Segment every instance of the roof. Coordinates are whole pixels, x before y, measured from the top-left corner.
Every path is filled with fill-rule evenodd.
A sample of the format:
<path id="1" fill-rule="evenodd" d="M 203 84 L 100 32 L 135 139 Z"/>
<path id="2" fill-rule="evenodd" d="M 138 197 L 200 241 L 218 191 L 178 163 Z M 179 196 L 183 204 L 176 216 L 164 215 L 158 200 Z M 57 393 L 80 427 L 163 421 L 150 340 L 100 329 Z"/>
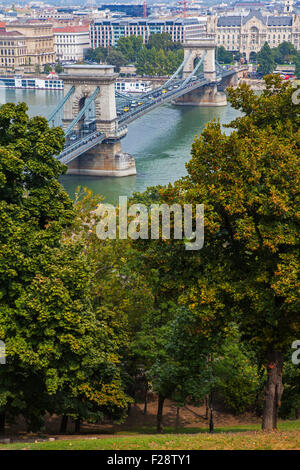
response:
<path id="1" fill-rule="evenodd" d="M 52 24 L 45 21 L 42 21 L 38 19 L 28 19 L 20 18 L 16 21 L 12 21 L 14 22 L 9 23 L 9 26 L 23 27 L 35 25 L 40 26 L 52 26 Z"/>
<path id="2" fill-rule="evenodd" d="M 85 25 L 87 26 L 71 26 L 59 27 L 53 28 L 53 32 L 56 33 L 68 33 L 89 32 L 89 25 Z"/>
<path id="3" fill-rule="evenodd" d="M 291 26 L 292 24 L 293 19 L 292 16 L 269 16 L 268 19 L 268 23 L 267 21 L 268 26 Z"/>
<path id="4" fill-rule="evenodd" d="M 292 16 L 263 16 L 260 11 L 256 10 L 251 10 L 248 15 L 244 17 L 240 16 L 224 16 L 218 18 L 217 26 L 225 27 L 234 26 L 232 27 L 240 26 L 247 23 L 250 19 L 254 17 L 260 20 L 264 24 L 271 26 L 291 26 L 293 21 Z"/>
<path id="5" fill-rule="evenodd" d="M 217 26 L 241 26 L 242 22 L 242 17 L 240 16 L 226 16 L 218 18 Z"/>
<path id="6" fill-rule="evenodd" d="M 185 18 L 187 19 L 179 18 L 171 18 L 167 19 L 167 18 L 162 19 L 158 18 L 151 18 L 131 18 L 109 19 L 95 19 L 94 22 L 95 25 L 103 24 L 106 25 L 118 25 L 122 26 L 135 25 L 169 25 L 174 24 L 176 25 L 201 24 L 198 18 Z"/>
<path id="7" fill-rule="evenodd" d="M 11 37 L 20 36 L 24 36 L 23 34 L 17 31 L 10 31 L 0 30 L 0 36 Z"/>
<path id="8" fill-rule="evenodd" d="M 243 24 L 247 23 L 250 19 L 254 17 L 258 19 L 264 24 L 266 24 L 267 17 L 262 15 L 260 11 L 256 10 L 251 10 L 247 16 L 243 18 Z"/>

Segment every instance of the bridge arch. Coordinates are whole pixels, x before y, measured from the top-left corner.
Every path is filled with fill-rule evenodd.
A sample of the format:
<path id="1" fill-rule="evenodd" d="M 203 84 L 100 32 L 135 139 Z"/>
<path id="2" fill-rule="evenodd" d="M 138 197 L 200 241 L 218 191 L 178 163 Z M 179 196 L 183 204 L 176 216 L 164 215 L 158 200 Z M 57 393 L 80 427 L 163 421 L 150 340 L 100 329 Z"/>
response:
<path id="1" fill-rule="evenodd" d="M 184 52 L 184 59 L 186 62 L 183 71 L 183 79 L 187 78 L 193 71 L 200 58 L 204 56 L 203 67 L 204 75 L 207 80 L 211 81 L 215 81 L 216 77 L 215 52 L 215 44 L 213 39 L 206 39 L 204 40 L 195 42 L 191 41 L 187 41 L 183 44 Z"/>
<path id="2" fill-rule="evenodd" d="M 63 128 L 66 130 L 85 105 L 86 100 L 90 98 L 97 88 L 99 91 L 93 103 L 89 107 L 93 108 L 96 121 L 96 126 L 98 131 L 105 132 L 107 136 L 114 135 L 118 128 L 115 98 L 115 82 L 117 75 L 114 71 L 113 66 L 106 65 L 98 66 L 72 65 L 64 67 L 65 73 L 61 74 L 64 82 L 65 95 L 74 86 L 74 92 L 67 101 L 64 107 Z M 80 130 L 88 110 L 84 115 L 74 127 L 75 130 Z"/>

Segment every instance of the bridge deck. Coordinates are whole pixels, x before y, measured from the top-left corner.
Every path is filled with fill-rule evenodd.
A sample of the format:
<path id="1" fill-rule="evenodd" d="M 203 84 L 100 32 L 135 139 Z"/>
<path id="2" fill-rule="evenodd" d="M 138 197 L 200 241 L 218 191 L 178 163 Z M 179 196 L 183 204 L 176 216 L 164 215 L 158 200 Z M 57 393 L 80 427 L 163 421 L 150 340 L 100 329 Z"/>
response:
<path id="1" fill-rule="evenodd" d="M 136 98 L 142 103 L 133 109 L 129 104 L 129 108 L 126 112 L 122 110 L 122 114 L 118 118 L 118 122 L 119 128 L 125 126 L 154 109 L 162 105 L 173 101 L 187 93 L 203 86 L 219 84 L 223 78 L 227 77 L 236 73 L 236 70 L 224 70 L 221 76 L 217 76 L 216 81 L 212 82 L 204 78 L 203 75 L 192 79 L 188 82 L 176 79 L 173 83 L 169 83 L 166 90 L 162 87 L 155 89 L 141 97 Z M 65 164 L 69 163 L 83 153 L 101 143 L 106 138 L 105 134 L 98 131 L 94 131 L 84 136 L 78 136 L 74 143 L 68 143 L 63 152 L 57 157 L 61 162 Z M 120 99 L 126 100 L 126 96 Z M 132 97 L 128 102 L 132 101 Z"/>

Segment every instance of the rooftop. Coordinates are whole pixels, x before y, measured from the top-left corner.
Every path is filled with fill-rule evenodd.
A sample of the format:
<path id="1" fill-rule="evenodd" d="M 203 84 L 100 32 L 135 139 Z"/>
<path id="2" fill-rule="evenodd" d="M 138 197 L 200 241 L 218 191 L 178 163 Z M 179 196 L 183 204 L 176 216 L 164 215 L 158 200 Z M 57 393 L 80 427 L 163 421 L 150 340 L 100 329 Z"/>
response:
<path id="1" fill-rule="evenodd" d="M 254 17 L 261 21 L 264 24 L 270 26 L 287 26 L 292 25 L 293 20 L 292 16 L 267 16 L 262 15 L 260 11 L 252 10 L 246 17 L 240 16 L 225 16 L 218 18 L 218 26 L 228 27 L 233 26 L 240 26 L 247 23 L 250 19 Z"/>
<path id="2" fill-rule="evenodd" d="M 8 37 L 23 36 L 23 34 L 17 31 L 11 31 L 1 30 L 0 28 L 0 36 L 3 37 L 3 36 Z"/>
<path id="3" fill-rule="evenodd" d="M 53 32 L 56 33 L 70 33 L 85 32 L 89 32 L 89 25 L 85 25 L 87 26 L 73 26 L 57 27 L 53 28 Z"/>

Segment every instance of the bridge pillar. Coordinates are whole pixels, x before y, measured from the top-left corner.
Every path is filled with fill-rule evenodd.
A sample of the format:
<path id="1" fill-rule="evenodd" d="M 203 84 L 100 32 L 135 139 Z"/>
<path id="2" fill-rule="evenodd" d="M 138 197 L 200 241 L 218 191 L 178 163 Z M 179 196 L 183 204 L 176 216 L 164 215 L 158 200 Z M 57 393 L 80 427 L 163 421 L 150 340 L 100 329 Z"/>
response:
<path id="1" fill-rule="evenodd" d="M 191 73 L 194 69 L 197 62 L 203 55 L 206 51 L 203 66 L 204 77 L 209 81 L 215 81 L 216 79 L 215 51 L 216 46 L 213 39 L 203 39 L 205 40 L 193 41 L 187 41 L 183 44 L 184 52 L 184 60 L 189 56 L 189 57 L 183 69 L 183 79 L 187 78 Z"/>
<path id="2" fill-rule="evenodd" d="M 212 84 L 200 87 L 184 95 L 176 100 L 175 104 L 180 105 L 205 106 L 223 106 L 227 105 L 226 94 L 218 91 L 216 81 L 215 49 L 216 47 L 215 43 L 213 39 L 205 39 L 197 41 L 187 41 L 183 44 L 184 52 L 184 58 L 186 61 L 183 71 L 183 79 L 186 79 L 193 71 L 199 59 L 205 54 L 203 65 L 204 78 Z"/>
<path id="3" fill-rule="evenodd" d="M 98 86 L 99 91 L 94 101 L 94 106 L 96 121 L 96 130 L 105 134 L 105 140 L 94 148 L 84 153 L 68 164 L 68 173 L 77 174 L 92 174 L 96 176 L 126 176 L 136 174 L 135 163 L 133 157 L 122 152 L 121 147 L 120 139 L 126 135 L 127 131 L 127 127 L 123 126 L 119 129 L 116 111 L 115 90 L 115 82 L 118 75 L 114 71 L 114 67 L 109 65 L 70 65 L 64 67 L 64 73 L 60 75 L 64 83 L 65 94 L 74 86 L 76 89 L 64 106 L 63 129 L 66 130 L 71 123 L 76 117 L 84 105 L 86 100 L 95 90 Z M 74 127 L 74 130 L 80 131 L 84 121 L 85 115 Z"/>
<path id="4" fill-rule="evenodd" d="M 209 107 L 218 106 L 226 106 L 227 102 L 226 93 L 218 91 L 216 83 L 209 85 L 205 85 L 189 92 L 177 99 L 174 104 L 178 105 L 189 106 L 205 106 L 203 107 L 211 106 Z"/>
<path id="5" fill-rule="evenodd" d="M 134 158 L 129 154 L 122 152 L 120 140 L 113 142 L 104 142 L 86 152 L 70 162 L 68 165 L 68 174 L 96 176 L 109 176 L 118 177 L 134 175 L 136 174 L 136 170 Z"/>

